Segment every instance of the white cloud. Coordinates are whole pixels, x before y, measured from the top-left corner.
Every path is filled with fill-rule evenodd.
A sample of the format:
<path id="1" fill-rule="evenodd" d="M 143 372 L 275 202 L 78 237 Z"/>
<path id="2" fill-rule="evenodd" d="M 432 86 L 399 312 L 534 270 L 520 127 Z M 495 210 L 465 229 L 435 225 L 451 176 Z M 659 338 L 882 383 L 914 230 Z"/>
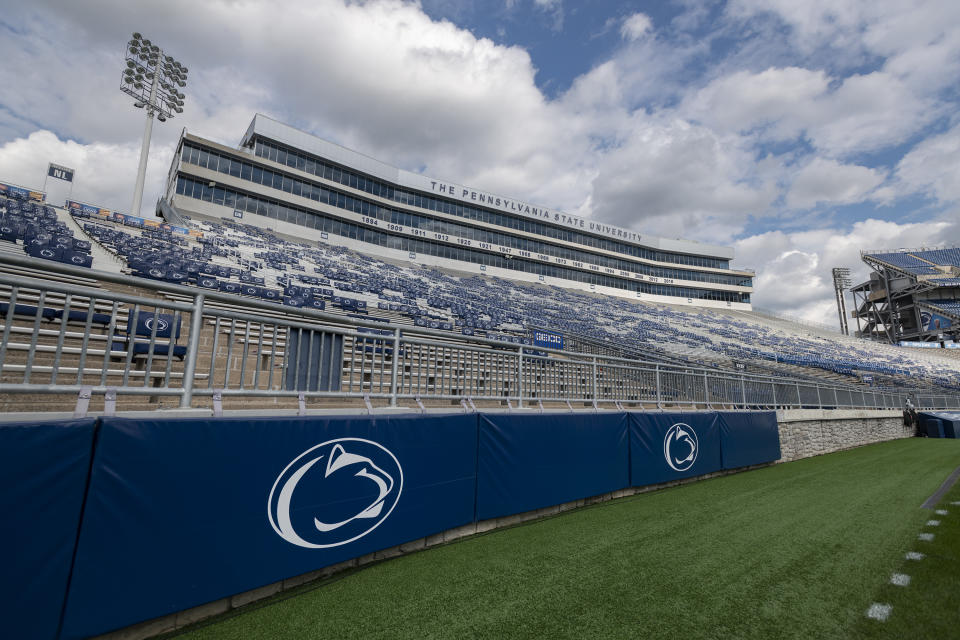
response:
<path id="1" fill-rule="evenodd" d="M 692 117 L 725 131 L 751 133 L 763 140 L 779 141 L 806 138 L 822 153 L 835 156 L 844 156 L 863 151 L 870 151 L 901 143 L 926 126 L 939 112 L 932 101 L 914 96 L 902 80 L 891 74 L 882 72 L 851 76 L 840 81 L 819 70 L 790 67 L 786 68 L 770 68 L 758 73 L 739 71 L 718 78 L 688 98 L 682 109 Z M 831 90 L 831 83 L 838 85 Z"/>
<path id="2" fill-rule="evenodd" d="M 960 4 L 952 0 L 916 0 L 912 2 L 897 0 L 872 0 L 868 2 L 838 2 L 834 0 L 730 0 L 725 13 L 736 20 L 748 20 L 759 17 L 774 16 L 788 27 L 787 39 L 801 54 L 819 59 L 836 69 L 853 69 L 865 64 L 872 65 L 880 59 L 884 62 L 882 70 L 893 74 L 908 84 L 912 92 L 928 96 L 955 83 L 956 74 L 960 67 Z M 772 32 L 783 39 L 783 30 L 775 26 Z"/>
<path id="3" fill-rule="evenodd" d="M 636 116 L 631 123 L 631 132 L 617 147 L 604 155 L 593 183 L 593 208 L 597 217 L 623 226 L 674 237 L 681 236 L 716 242 L 725 241 L 740 231 L 747 216 L 761 214 L 776 196 L 771 184 L 756 183 L 750 172 L 750 161 L 727 139 L 722 139 L 709 129 L 678 120 L 661 122 Z"/>
<path id="4" fill-rule="evenodd" d="M 0 146 L 0 175 L 4 181 L 9 181 L 31 188 L 42 188 L 49 161 L 76 169 L 71 197 L 77 200 L 129 213 L 139 159 L 139 144 L 92 143 L 86 144 L 62 140 L 50 131 L 36 131 L 28 137 L 15 139 Z M 172 147 L 154 149 L 147 170 L 147 184 L 162 184 L 170 165 Z M 155 206 L 155 193 L 144 195 L 143 212 L 152 216 Z"/>
<path id="5" fill-rule="evenodd" d="M 904 247 L 928 246 L 945 243 L 955 245 L 960 243 L 960 224 L 955 219 L 903 224 L 872 219 L 858 222 L 847 230 L 827 228 L 789 233 L 774 231 L 743 238 L 736 243 L 737 264 L 756 269 L 758 273 L 754 281 L 755 292 L 752 298 L 754 306 L 787 313 L 805 320 L 838 325 L 830 270 L 835 267 L 850 267 L 855 285 L 869 277 L 869 270 L 860 258 L 860 251 Z M 851 307 L 852 299 L 848 297 L 847 304 Z"/>
<path id="6" fill-rule="evenodd" d="M 801 208 L 818 203 L 843 204 L 893 198 L 893 187 L 879 182 L 886 170 L 868 167 L 858 153 L 888 149 L 911 138 L 956 106 L 952 94 L 936 92 L 937 81 L 923 63 L 933 61 L 948 72 L 957 62 L 957 31 L 942 3 L 918 18 L 893 3 L 861 4 L 770 2 L 762 9 L 747 0 L 732 1 L 728 15 L 747 21 L 774 11 L 791 30 L 782 58 L 739 57 L 740 43 L 716 42 L 733 33 L 723 19 L 708 23 L 699 2 L 652 37 L 652 20 L 634 13 L 609 32 L 616 50 L 574 81 L 566 93 L 552 100 L 537 88 L 535 63 L 523 47 L 498 45 L 448 21 L 430 19 L 416 2 L 393 1 L 290 0 L 281 12 L 268 3 L 225 0 L 149 2 L 36 0 L 7 7 L 7 22 L 16 26 L 0 40 L 0 83 L 7 87 L 0 119 L 0 178 L 30 174 L 41 177 L 46 161 L 78 164 L 77 190 L 95 203 L 125 209 L 144 118 L 117 89 L 121 64 L 119 48 L 131 30 L 148 25 L 148 34 L 191 68 L 185 113 L 156 129 L 144 206 L 153 208 L 179 128 L 235 145 L 255 111 L 262 112 L 390 163 L 441 178 L 661 235 L 725 242 L 743 233 L 752 219 L 779 215 L 795 227 L 794 212 L 777 210 L 777 201 Z M 896 195 L 922 189 L 945 201 L 956 197 L 953 137 L 921 143 L 898 165 Z M 828 44 L 870 62 L 851 76 L 849 68 L 810 62 Z M 564 4 L 559 0 L 534 0 L 542 18 L 563 17 Z M 678 33 L 686 25 L 711 25 L 709 34 Z M 48 138 L 36 153 L 26 148 L 32 134 Z M 781 262 L 792 264 L 811 252 L 802 250 Z M 21 69 L 44 69 L 25 81 Z"/>
<path id="7" fill-rule="evenodd" d="M 885 180 L 885 176 L 880 172 L 863 166 L 844 164 L 829 159 L 815 158 L 799 171 L 786 197 L 786 204 L 793 208 L 808 208 L 818 204 L 848 204 L 861 201 Z"/>
<path id="8" fill-rule="evenodd" d="M 761 72 L 738 71 L 720 77 L 690 96 L 684 105 L 683 111 L 695 118 L 721 130 L 731 132 L 746 132 L 759 127 L 768 127 L 767 137 L 775 139 L 785 139 L 797 137 L 805 126 L 803 120 L 808 115 L 811 103 L 825 94 L 828 88 L 830 79 L 824 72 L 794 67 L 782 68 L 769 68 Z"/>
<path id="9" fill-rule="evenodd" d="M 624 39 L 629 41 L 638 40 L 653 29 L 652 20 L 644 13 L 637 12 L 625 18 L 622 23 L 620 31 L 621 35 Z"/>
<path id="10" fill-rule="evenodd" d="M 124 143 L 139 141 L 143 117 L 117 89 L 122 62 L 118 52 L 128 29 L 106 28 L 106 15 L 116 24 L 150 24 L 148 33 L 191 69 L 185 112 L 171 124 L 155 127 L 155 146 L 170 148 L 182 124 L 201 135 L 235 145 L 253 114 L 261 111 L 395 164 L 499 192 L 522 195 L 534 184 L 545 190 L 570 181 L 564 162 L 544 164 L 539 158 L 583 155 L 589 148 L 589 138 L 558 109 L 548 104 L 534 83 L 535 70 L 526 51 L 480 39 L 446 21 L 432 21 L 416 5 L 388 0 L 349 5 L 333 0 L 291 0 L 280 13 L 270 4 L 174 0 L 168 9 L 102 0 L 98 6 L 21 6 L 24 33 L 0 39 L 0 53 L 25 56 L 15 67 L 39 66 L 51 72 L 31 76 L 30 84 L 14 78 L 8 64 L 0 67 L 0 78 L 9 86 L 30 85 L 22 91 L 5 93 L 5 102 L 21 119 L 20 124 L 0 119 L 18 137 L 43 128 L 55 130 L 61 138 Z M 256 38 L 250 36 L 250 25 L 267 25 Z M 27 115 L 36 125 L 22 123 Z M 116 68 L 116 76 L 101 70 Z M 41 52 L 30 59 L 29 50 Z"/>
<path id="11" fill-rule="evenodd" d="M 919 143 L 899 161 L 897 168 L 897 177 L 911 189 L 921 189 L 943 202 L 953 202 L 960 201 L 960 124 L 941 134 L 928 138 Z"/>
<path id="12" fill-rule="evenodd" d="M 902 80 L 886 72 L 875 72 L 864 75 L 854 75 L 846 78 L 837 90 L 813 104 L 808 132 L 815 146 L 829 153 L 841 155 L 862 151 L 870 151 L 905 142 L 911 136 L 924 128 L 938 114 L 932 102 L 914 95 Z"/>

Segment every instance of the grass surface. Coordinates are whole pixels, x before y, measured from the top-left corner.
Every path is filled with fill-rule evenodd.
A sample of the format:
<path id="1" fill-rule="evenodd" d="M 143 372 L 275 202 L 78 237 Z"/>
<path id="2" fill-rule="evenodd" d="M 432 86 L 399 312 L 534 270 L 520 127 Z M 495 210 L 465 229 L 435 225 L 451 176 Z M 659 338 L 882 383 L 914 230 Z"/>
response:
<path id="1" fill-rule="evenodd" d="M 916 537 L 932 512 L 919 507 L 960 462 L 960 440 L 911 439 L 889 442 L 618 500 L 380 563 L 269 603 L 233 612 L 178 635 L 182 638 L 682 638 L 840 638 L 877 633 L 877 627 L 863 623 L 868 605 L 887 596 L 890 573 L 902 565 L 905 551 L 919 548 Z M 951 528 L 953 539 L 939 538 L 955 564 L 959 531 Z M 956 564 L 948 581 L 955 588 Z"/>
<path id="2" fill-rule="evenodd" d="M 876 639 L 931 638 L 943 639 L 960 637 L 960 483 L 957 483 L 935 509 L 948 511 L 945 515 L 926 510 L 927 518 L 941 522 L 936 526 L 922 526 L 922 533 L 934 533 L 934 540 L 929 542 L 913 539 L 910 544 L 910 550 L 922 553 L 925 557 L 921 560 L 906 560 L 903 556 L 892 570 L 910 576 L 910 584 L 905 588 L 886 583 L 874 595 L 874 602 L 891 605 L 893 609 L 887 621 L 879 622 L 863 618 L 856 627 L 856 637 Z"/>

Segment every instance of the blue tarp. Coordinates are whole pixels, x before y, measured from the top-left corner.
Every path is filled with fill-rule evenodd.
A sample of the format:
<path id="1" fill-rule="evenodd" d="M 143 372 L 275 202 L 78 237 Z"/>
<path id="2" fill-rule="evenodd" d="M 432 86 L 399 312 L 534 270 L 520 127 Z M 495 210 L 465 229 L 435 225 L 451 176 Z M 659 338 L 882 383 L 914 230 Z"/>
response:
<path id="1" fill-rule="evenodd" d="M 3 637 L 22 639 L 55 638 L 63 606 L 78 532 L 93 446 L 95 419 L 49 422 L 11 423 L 0 425 L 0 511 L 2 518 L 0 525 L 0 610 Z"/>
<path id="2" fill-rule="evenodd" d="M 84 638 L 204 603 L 471 522 L 474 517 L 476 450 L 476 415 L 459 414 L 255 419 L 250 418 L 157 420 L 103 418 L 64 624 L 63 638 Z"/>
<path id="3" fill-rule="evenodd" d="M 960 412 L 926 412 L 919 414 L 922 427 L 928 437 L 952 438 L 956 438 L 960 437 Z"/>
<path id="4" fill-rule="evenodd" d="M 530 415 L 481 414 L 479 420 L 479 450 L 477 466 L 477 518 L 481 520 L 518 513 L 605 493 L 629 486 L 626 414 L 620 413 L 562 413 Z"/>

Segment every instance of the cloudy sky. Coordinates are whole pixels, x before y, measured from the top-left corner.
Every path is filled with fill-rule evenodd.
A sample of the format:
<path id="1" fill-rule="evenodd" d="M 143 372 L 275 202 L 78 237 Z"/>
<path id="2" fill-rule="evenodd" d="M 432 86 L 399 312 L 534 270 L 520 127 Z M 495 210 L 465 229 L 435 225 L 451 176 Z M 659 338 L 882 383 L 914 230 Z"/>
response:
<path id="1" fill-rule="evenodd" d="M 184 113 L 155 127 L 143 213 L 153 211 L 180 129 L 236 146 L 255 112 L 266 114 L 397 166 L 645 232 L 731 245 L 737 250 L 736 266 L 757 269 L 755 305 L 816 321 L 837 323 L 829 268 L 850 265 L 858 279 L 866 275 L 858 250 L 960 244 L 960 8 L 958 0 L 624 0 L 446 0 L 346 2 L 342 0 L 162 0 L 0 0 L 0 181 L 42 188 L 47 161 L 77 168 L 73 197 L 120 211 L 130 209 L 144 116 L 119 89 L 125 41 L 138 30 L 190 68 Z"/>

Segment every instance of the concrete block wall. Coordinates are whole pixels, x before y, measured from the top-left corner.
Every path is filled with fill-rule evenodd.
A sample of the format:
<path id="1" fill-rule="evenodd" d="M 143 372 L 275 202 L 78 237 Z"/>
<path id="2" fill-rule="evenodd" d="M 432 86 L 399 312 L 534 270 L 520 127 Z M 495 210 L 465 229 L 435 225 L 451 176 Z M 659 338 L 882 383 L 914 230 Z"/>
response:
<path id="1" fill-rule="evenodd" d="M 913 427 L 904 427 L 902 411 L 797 409 L 777 411 L 782 455 L 781 462 L 787 462 L 798 459 L 839 451 L 877 442 L 913 436 Z"/>

